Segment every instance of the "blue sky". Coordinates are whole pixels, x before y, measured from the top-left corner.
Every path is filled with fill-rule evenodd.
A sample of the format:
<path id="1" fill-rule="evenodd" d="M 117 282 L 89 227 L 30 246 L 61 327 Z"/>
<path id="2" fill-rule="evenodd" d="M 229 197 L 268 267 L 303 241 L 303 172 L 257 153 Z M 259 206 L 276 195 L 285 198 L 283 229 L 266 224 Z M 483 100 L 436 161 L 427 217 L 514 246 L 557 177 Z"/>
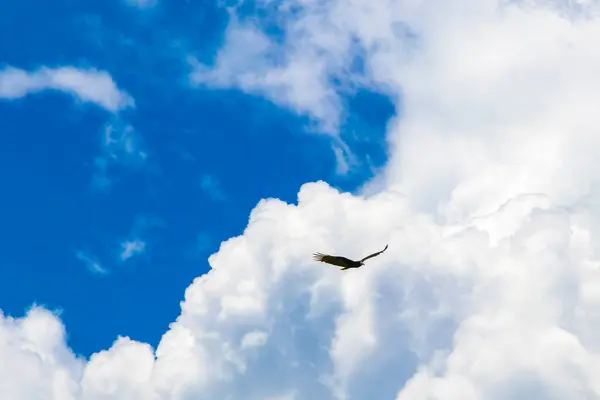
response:
<path id="1" fill-rule="evenodd" d="M 158 0 L 60 1 L 50 2 L 4 2 L 0 7 L 0 184 L 0 391 L 6 399 L 139 400 L 243 399 L 247 400 L 484 399 L 600 398 L 600 313 L 598 161 L 600 113 L 599 51 L 600 3 L 573 4 L 565 0 L 546 2 L 355 0 L 221 0 L 211 3 Z M 314 251 L 359 258 L 387 245 L 388 249 L 359 269 L 342 271 L 312 259 Z"/>
<path id="2" fill-rule="evenodd" d="M 171 321 L 179 315 L 184 291 L 194 278 L 208 271 L 207 257 L 218 250 L 221 241 L 240 234 L 248 223 L 248 216 L 259 200 L 270 196 L 294 203 L 301 184 L 322 179 L 343 190 L 357 190 L 386 160 L 384 137 L 387 121 L 395 109 L 384 95 L 362 90 L 343 97 L 345 113 L 339 132 L 357 158 L 357 163 L 348 174 L 337 174 L 331 136 L 314 129 L 307 116 L 279 106 L 264 97 L 233 90 L 190 85 L 190 55 L 210 66 L 222 44 L 229 17 L 225 9 L 207 1 L 166 1 L 153 8 L 142 10 L 120 1 L 80 2 L 65 0 L 50 2 L 28 0 L 13 2 L 4 0 L 0 8 L 0 36 L 7 39 L 0 41 L 0 68 L 11 67 L 32 72 L 41 67 L 56 68 L 66 66 L 97 69 L 109 73 L 118 87 L 132 96 L 136 105 L 116 114 L 57 90 L 46 90 L 16 99 L 0 99 L 2 143 L 0 147 L 0 180 L 4 189 L 0 201 L 0 310 L 18 317 L 34 303 L 61 310 L 73 351 L 86 355 L 107 347 L 121 334 L 155 345 Z M 273 38 L 281 33 L 272 28 Z"/>

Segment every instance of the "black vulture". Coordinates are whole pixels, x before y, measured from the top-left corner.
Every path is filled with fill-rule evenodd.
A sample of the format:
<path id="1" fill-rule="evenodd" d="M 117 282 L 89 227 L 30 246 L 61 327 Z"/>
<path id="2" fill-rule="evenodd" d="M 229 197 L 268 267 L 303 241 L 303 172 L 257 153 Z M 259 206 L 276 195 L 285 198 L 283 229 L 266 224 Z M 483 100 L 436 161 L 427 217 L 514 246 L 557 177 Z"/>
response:
<path id="1" fill-rule="evenodd" d="M 328 255 L 320 253 L 316 253 L 313 255 L 315 260 L 342 267 L 341 270 L 345 270 L 351 268 L 358 268 L 364 265 L 364 261 L 368 259 L 379 255 L 385 251 L 388 247 L 387 243 L 385 248 L 380 251 L 367 256 L 362 259 L 358 261 L 351 260 L 345 257 Z"/>

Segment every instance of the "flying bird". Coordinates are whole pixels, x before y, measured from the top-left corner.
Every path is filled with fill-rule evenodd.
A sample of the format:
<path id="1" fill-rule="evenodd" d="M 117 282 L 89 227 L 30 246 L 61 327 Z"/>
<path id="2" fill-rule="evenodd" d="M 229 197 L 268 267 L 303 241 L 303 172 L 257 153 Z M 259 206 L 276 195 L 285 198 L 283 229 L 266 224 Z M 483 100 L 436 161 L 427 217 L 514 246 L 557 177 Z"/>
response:
<path id="1" fill-rule="evenodd" d="M 378 256 L 385 251 L 388 247 L 387 243 L 385 248 L 380 251 L 367 256 L 362 259 L 358 261 L 351 260 L 345 257 L 328 255 L 320 253 L 316 253 L 313 255 L 315 260 L 326 263 L 342 267 L 341 270 L 344 270 L 352 268 L 358 268 L 364 265 L 364 263 L 367 259 Z"/>

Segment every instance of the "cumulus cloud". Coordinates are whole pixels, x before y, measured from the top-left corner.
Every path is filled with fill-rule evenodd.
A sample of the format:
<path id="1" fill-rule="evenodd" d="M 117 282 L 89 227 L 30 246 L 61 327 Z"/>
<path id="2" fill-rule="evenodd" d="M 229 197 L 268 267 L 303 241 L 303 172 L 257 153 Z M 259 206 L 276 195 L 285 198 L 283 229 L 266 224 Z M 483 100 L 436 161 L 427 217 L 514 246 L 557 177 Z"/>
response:
<path id="1" fill-rule="evenodd" d="M 93 69 L 79 69 L 72 67 L 49 68 L 45 67 L 30 72 L 12 67 L 4 67 L 0 72 L 0 98 L 13 99 L 24 97 L 31 94 L 47 90 L 56 90 L 70 94 L 83 102 L 93 103 L 111 112 L 115 112 L 134 105 L 133 98 L 125 92 L 120 90 L 107 72 Z"/>
<path id="2" fill-rule="evenodd" d="M 296 46 L 283 46 L 287 62 L 277 66 L 285 92 L 284 106 L 316 111 L 332 86 L 324 76 L 338 76 L 350 54 L 348 42 L 359 43 L 365 51 L 366 77 L 359 82 L 385 88 L 398 103 L 398 116 L 388 131 L 391 159 L 378 181 L 378 191 L 368 195 L 341 193 L 322 182 L 303 185 L 296 205 L 269 198 L 256 205 L 244 234 L 226 241 L 209 260 L 212 270 L 188 286 L 180 315 L 169 327 L 156 349 L 124 337 L 86 361 L 78 361 L 66 347 L 61 322 L 42 309 L 19 320 L 4 319 L 1 326 L 24 326 L 32 319 L 49 330 L 37 329 L 33 338 L 16 329 L 3 329 L 1 345 L 12 367 L 0 375 L 12 399 L 33 399 L 52 392 L 54 398 L 93 399 L 348 399 L 512 400 L 516 398 L 555 399 L 600 399 L 600 312 L 600 212 L 596 155 L 600 152 L 599 116 L 594 107 L 600 100 L 600 56 L 595 47 L 600 29 L 593 2 L 575 9 L 570 1 L 500 3 L 488 0 L 447 2 L 337 1 L 285 3 L 291 10 L 281 25 Z M 319 251 L 359 258 L 386 243 L 390 249 L 361 269 L 343 271 L 311 261 L 310 254 Z M 246 65 L 236 65 L 236 73 L 266 76 L 275 67 L 259 39 Z M 298 93 L 289 69 L 314 78 L 319 88 Z M 260 22 L 242 22 L 251 25 L 256 37 L 267 37 Z M 259 93 L 269 95 L 268 81 Z M 224 80 L 245 90 L 239 82 Z"/>
<path id="3" fill-rule="evenodd" d="M 13 399 L 34 399 L 43 397 L 69 400 L 78 398 L 79 381 L 85 362 L 78 358 L 67 348 L 64 326 L 56 316 L 43 308 L 35 307 L 28 312 L 25 318 L 17 319 L 0 314 L 0 356 L 3 361 L 0 366 L 0 387 L 4 396 Z"/>

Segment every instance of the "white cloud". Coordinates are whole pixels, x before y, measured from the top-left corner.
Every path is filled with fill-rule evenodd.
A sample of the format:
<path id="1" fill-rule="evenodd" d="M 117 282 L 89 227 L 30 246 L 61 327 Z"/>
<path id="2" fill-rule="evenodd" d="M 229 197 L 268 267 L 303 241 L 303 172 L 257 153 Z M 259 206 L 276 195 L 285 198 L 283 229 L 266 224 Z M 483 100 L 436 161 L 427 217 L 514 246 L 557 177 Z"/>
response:
<path id="1" fill-rule="evenodd" d="M 114 165 L 121 165 L 133 166 L 143 164 L 148 156 L 144 150 L 141 136 L 128 124 L 124 122 L 118 111 L 135 106 L 134 99 L 126 92 L 118 88 L 111 75 L 106 72 L 93 69 L 79 69 L 72 67 L 49 68 L 43 67 L 33 71 L 27 71 L 11 67 L 0 68 L 0 99 L 14 100 L 47 90 L 52 90 L 66 93 L 84 103 L 92 103 L 116 115 L 111 115 L 112 120 L 106 124 L 102 138 L 102 155 L 97 157 L 94 161 L 96 171 L 91 183 L 95 188 L 106 189 L 111 185 L 109 170 Z"/>
<path id="2" fill-rule="evenodd" d="M 112 112 L 117 112 L 125 108 L 134 106 L 134 100 L 130 95 L 118 88 L 110 75 L 106 72 L 93 69 L 79 69 L 72 67 L 48 68 L 44 67 L 31 72 L 11 67 L 6 67 L 0 70 L 0 98 L 9 99 L 15 99 L 46 90 L 56 90 L 71 94 L 80 101 L 93 103 Z"/>
<path id="3" fill-rule="evenodd" d="M 121 244 L 122 251 L 120 255 L 121 260 L 125 261 L 136 255 L 142 254 L 146 248 L 146 243 L 138 239 L 133 240 L 127 240 Z"/>
<path id="4" fill-rule="evenodd" d="M 340 103 L 339 97 L 333 88 L 327 82 L 328 77 L 325 64 L 314 58 L 312 52 L 293 54 L 288 54 L 260 30 L 251 24 L 238 22 L 234 17 L 227 30 L 226 43 L 217 56 L 214 68 L 209 68 L 192 59 L 195 71 L 192 75 L 192 82 L 218 88 L 236 86 L 251 93 L 263 95 L 280 104 L 291 107 L 314 118 L 321 123 L 321 129 L 332 133 L 336 131 L 339 123 Z M 285 60 L 279 60 L 282 54 Z"/>
<path id="5" fill-rule="evenodd" d="M 307 34 L 302 26 L 294 26 L 288 29 L 291 38 L 282 44 L 271 38 L 252 22 L 242 21 L 233 12 L 225 37 L 225 43 L 217 55 L 212 68 L 192 58 L 191 62 L 193 69 L 190 79 L 193 85 L 202 85 L 212 88 L 225 88 L 236 87 L 252 94 L 264 96 L 277 104 L 294 110 L 303 115 L 309 116 L 315 124 L 314 129 L 334 136 L 333 151 L 337 163 L 336 173 L 346 174 L 355 163 L 350 148 L 338 137 L 343 108 L 338 89 L 331 84 L 331 79 L 340 74 L 339 70 L 347 57 L 342 58 L 341 50 L 337 49 L 335 54 L 323 53 L 323 49 L 304 42 Z M 342 43 L 336 42 L 336 46 L 348 47 L 347 38 L 339 37 Z"/>
<path id="6" fill-rule="evenodd" d="M 296 19 L 285 27 L 298 46 L 286 45 L 283 51 L 290 52 L 278 76 L 289 77 L 315 56 L 313 67 L 301 71 L 324 87 L 298 94 L 294 83 L 280 78 L 288 97 L 282 105 L 316 111 L 330 89 L 322 71 L 339 71 L 348 57 L 345 45 L 352 37 L 366 47 L 367 80 L 396 93 L 400 116 L 389 129 L 391 160 L 377 185 L 382 190 L 369 197 L 340 193 L 323 183 L 306 184 L 300 189 L 298 206 L 271 199 L 259 202 L 243 235 L 229 240 L 209 260 L 213 269 L 187 287 L 180 317 L 167 330 L 154 354 L 147 345 L 124 338 L 80 366 L 67 348 L 55 317 L 44 317 L 50 333 L 21 344 L 21 331 L 9 329 L 0 339 L 12 367 L 1 374 L 0 388 L 12 398 L 28 400 L 59 387 L 75 399 L 259 399 L 272 398 L 440 400 L 585 399 L 600 399 L 600 295 L 600 201 L 598 164 L 600 116 L 594 106 L 600 102 L 599 55 L 595 48 L 600 26 L 597 17 L 575 18 L 584 9 L 565 9 L 562 2 L 528 2 L 527 6 L 480 0 L 421 2 L 355 0 L 294 3 Z M 358 258 L 387 244 L 390 249 L 361 269 L 344 271 L 311 261 L 310 253 L 320 251 Z M 250 44 L 248 66 L 236 65 L 236 73 L 266 76 L 274 65 Z M 30 357 L 28 351 L 41 352 L 61 351 L 61 357 Z M 417 39 L 402 40 L 400 23 L 418 35 Z M 332 122 L 335 111 L 316 116 Z M 268 84 L 259 91 L 270 97 Z M 51 384 L 58 375 L 62 386 Z"/>
<path id="7" fill-rule="evenodd" d="M 263 346 L 267 343 L 268 336 L 266 332 L 255 330 L 244 335 L 242 339 L 242 343 L 241 347 L 243 348 L 258 347 Z"/>
<path id="8" fill-rule="evenodd" d="M 54 399 L 62 399 L 69 400 L 78 398 L 79 379 L 84 365 L 84 361 L 76 358 L 66 346 L 64 328 L 60 321 L 49 312 L 41 308 L 33 308 L 28 313 L 26 318 L 16 319 L 0 314 L 0 357 L 3 361 L 0 365 L 0 387 L 4 396 L 13 399 L 33 399 L 46 397 Z"/>

